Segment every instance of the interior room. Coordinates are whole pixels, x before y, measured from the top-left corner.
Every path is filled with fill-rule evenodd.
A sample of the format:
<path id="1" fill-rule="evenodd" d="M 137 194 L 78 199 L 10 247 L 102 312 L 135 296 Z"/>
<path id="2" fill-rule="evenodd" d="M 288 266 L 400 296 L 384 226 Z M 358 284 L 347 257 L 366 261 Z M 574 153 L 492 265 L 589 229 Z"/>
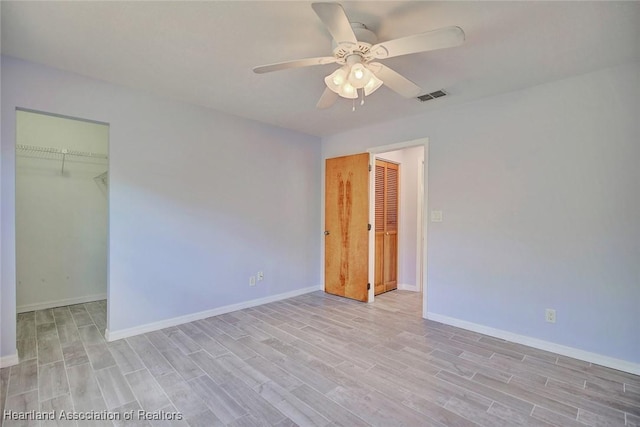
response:
<path id="1" fill-rule="evenodd" d="M 18 110 L 16 114 L 16 239 L 17 313 L 24 313 L 70 305 L 106 300 L 107 280 L 107 249 L 108 125 Z M 105 318 L 99 322 L 104 330 L 107 322 Z"/>
<path id="2" fill-rule="evenodd" d="M 0 80 L 0 426 L 70 421 L 78 425 L 257 425 L 442 426 L 553 425 L 560 426 L 640 425 L 640 167 L 640 3 L 636 2 L 209 2 L 1 2 Z M 79 128 L 61 136 L 28 120 L 63 121 Z"/>

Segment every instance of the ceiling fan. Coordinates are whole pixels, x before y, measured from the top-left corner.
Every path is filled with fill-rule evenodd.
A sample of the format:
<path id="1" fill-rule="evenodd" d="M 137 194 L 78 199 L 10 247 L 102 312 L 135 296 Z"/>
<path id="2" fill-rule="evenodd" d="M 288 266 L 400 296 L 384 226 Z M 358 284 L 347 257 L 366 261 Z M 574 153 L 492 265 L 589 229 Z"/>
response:
<path id="1" fill-rule="evenodd" d="M 363 105 L 365 96 L 369 95 L 383 85 L 407 98 L 415 97 L 421 92 L 421 88 L 400 74 L 379 62 L 374 61 L 410 54 L 457 46 L 464 42 L 465 34 L 460 27 L 452 26 L 379 43 L 375 34 L 364 25 L 359 23 L 350 23 L 341 5 L 337 3 L 313 3 L 312 8 L 327 28 L 334 41 L 333 56 L 300 59 L 254 67 L 253 72 L 260 74 L 279 70 L 337 63 L 340 67 L 324 79 L 326 88 L 317 104 L 317 108 L 329 108 L 340 97 L 354 100 L 360 97 Z"/>

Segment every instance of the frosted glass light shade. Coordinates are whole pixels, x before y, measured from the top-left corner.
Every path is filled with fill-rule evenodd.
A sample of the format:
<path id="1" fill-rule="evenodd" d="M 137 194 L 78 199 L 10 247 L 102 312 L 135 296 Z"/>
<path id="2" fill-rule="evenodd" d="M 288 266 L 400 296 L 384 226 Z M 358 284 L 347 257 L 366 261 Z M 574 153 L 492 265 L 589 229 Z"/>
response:
<path id="1" fill-rule="evenodd" d="M 364 87 L 364 92 L 365 96 L 367 96 L 371 94 L 379 88 L 383 83 L 383 81 L 378 78 L 372 73 L 370 73 L 370 77 L 368 81 Z"/>
<path id="2" fill-rule="evenodd" d="M 358 96 L 356 88 L 353 87 L 349 82 L 345 82 L 341 87 L 339 92 L 337 93 L 341 96 L 345 98 L 352 99 L 356 99 Z"/>
<path id="3" fill-rule="evenodd" d="M 358 89 L 363 89 L 365 97 L 379 88 L 383 83 L 380 79 L 375 76 L 372 71 L 367 68 L 364 64 L 358 63 L 351 66 L 345 65 L 324 78 L 326 85 L 329 89 L 343 98 L 352 99 L 358 98 Z"/>
<path id="4" fill-rule="evenodd" d="M 363 64 L 357 63 L 352 66 L 348 76 L 348 81 L 354 88 L 359 89 L 363 88 L 367 83 L 372 75 L 371 71 L 366 68 Z"/>
<path id="5" fill-rule="evenodd" d="M 340 94 L 341 88 L 347 80 L 347 68 L 348 67 L 344 66 L 334 71 L 334 72 L 325 78 L 325 83 L 329 89 L 336 93 Z"/>

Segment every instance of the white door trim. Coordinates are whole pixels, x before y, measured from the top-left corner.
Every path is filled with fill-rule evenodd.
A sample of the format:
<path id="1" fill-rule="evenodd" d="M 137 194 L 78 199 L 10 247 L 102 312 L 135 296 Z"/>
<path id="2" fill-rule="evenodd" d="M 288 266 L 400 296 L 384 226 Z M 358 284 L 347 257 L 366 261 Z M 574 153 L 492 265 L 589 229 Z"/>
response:
<path id="1" fill-rule="evenodd" d="M 429 138 L 424 138 L 368 148 L 367 152 L 371 153 L 370 162 L 373 171 L 376 155 L 382 153 L 420 146 L 424 147 L 423 189 L 422 208 L 424 212 L 428 212 L 428 187 L 427 183 L 428 171 L 428 151 Z M 422 247 L 422 281 L 419 285 L 423 292 L 423 305 L 422 316 L 426 319 L 427 307 L 427 246 L 427 222 L 425 219 L 427 215 L 422 215 L 423 242 Z M 375 233 L 370 233 L 369 238 L 369 282 L 371 285 L 369 292 L 369 303 L 374 301 L 375 248 Z M 373 195 L 375 195 L 375 179 L 370 179 L 370 206 L 369 221 L 372 225 L 375 217 L 375 204 Z"/>

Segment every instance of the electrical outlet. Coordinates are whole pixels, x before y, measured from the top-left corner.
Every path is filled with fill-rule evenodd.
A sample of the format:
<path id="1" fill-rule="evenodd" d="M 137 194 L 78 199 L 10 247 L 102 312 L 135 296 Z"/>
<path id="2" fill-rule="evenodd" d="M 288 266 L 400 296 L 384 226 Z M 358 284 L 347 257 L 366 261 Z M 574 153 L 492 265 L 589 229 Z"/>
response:
<path id="1" fill-rule="evenodd" d="M 256 276 L 251 276 L 249 280 L 249 285 L 251 286 L 255 286 L 256 284 Z"/>
<path id="2" fill-rule="evenodd" d="M 546 322 L 552 323 L 556 323 L 556 310 L 554 309 L 546 309 L 545 312 L 545 318 Z"/>
<path id="3" fill-rule="evenodd" d="M 264 273 L 261 271 L 260 270 L 257 274 L 257 281 L 262 281 L 264 278 Z"/>

